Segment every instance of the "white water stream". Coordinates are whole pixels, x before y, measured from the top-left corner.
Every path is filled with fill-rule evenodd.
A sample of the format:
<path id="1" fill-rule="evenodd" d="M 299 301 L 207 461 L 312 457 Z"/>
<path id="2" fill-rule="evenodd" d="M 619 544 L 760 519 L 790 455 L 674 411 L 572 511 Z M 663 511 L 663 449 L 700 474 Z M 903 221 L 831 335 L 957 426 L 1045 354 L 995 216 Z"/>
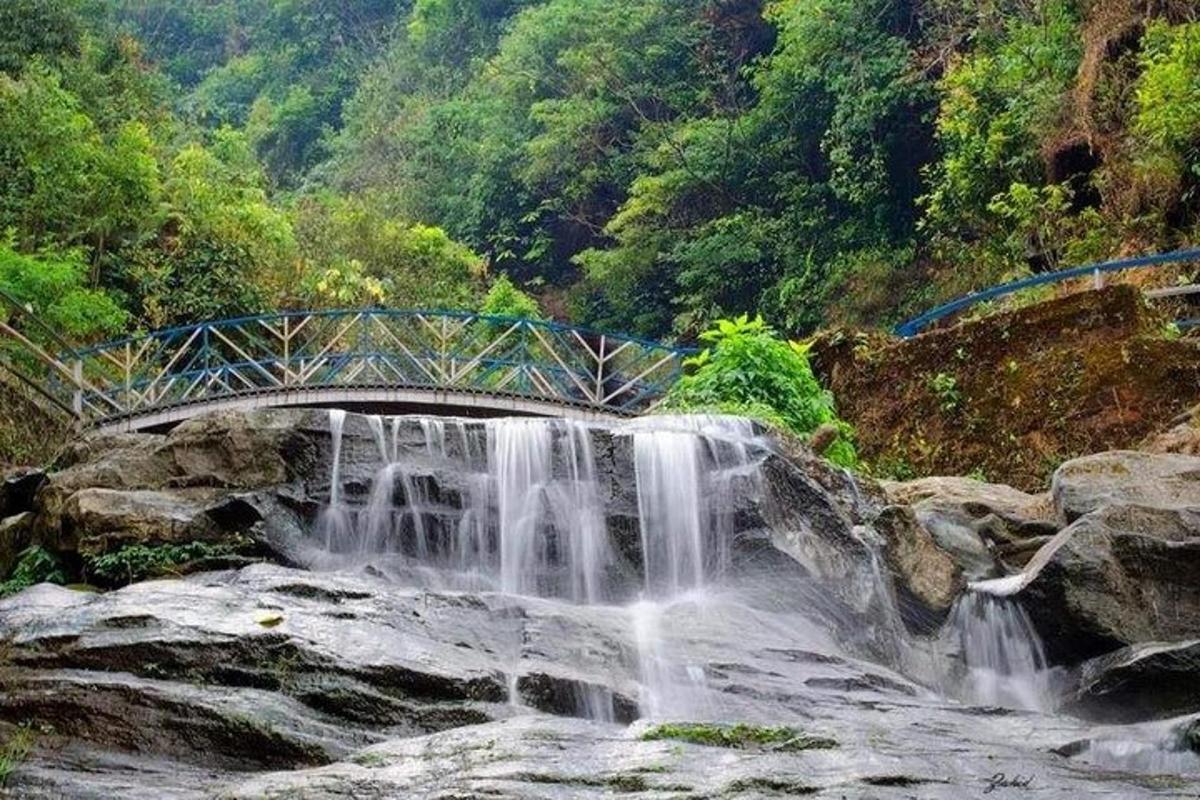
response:
<path id="1" fill-rule="evenodd" d="M 348 502 L 343 484 L 343 432 L 347 414 L 331 410 L 332 459 L 328 505 L 320 515 L 317 533 L 327 552 L 366 566 L 384 554 L 401 558 L 408 577 L 436 588 L 488 591 L 623 608 L 635 651 L 639 709 L 644 717 L 703 719 L 719 715 L 707 683 L 706 664 L 696 661 L 695 637 L 725 624 L 804 631 L 812 622 L 797 615 L 806 603 L 825 606 L 826 599 L 789 584 L 762 580 L 754 609 L 744 599 L 756 579 L 731 575 L 737 493 L 759 493 L 763 481 L 752 455 L 765 447 L 746 420 L 717 417 L 642 418 L 618 433 L 631 443 L 636 496 L 637 531 L 621 545 L 608 516 L 615 488 L 598 477 L 592 431 L 585 423 L 538 419 L 495 419 L 484 423 L 442 418 L 367 418 L 379 459 L 363 502 Z M 972 591 L 960 600 L 947 624 L 948 636 L 962 658 L 956 671 L 952 659 L 922 648 L 905 636 L 876 544 L 865 535 L 866 562 L 853 565 L 854 574 L 818 575 L 854 587 L 856 609 L 874 609 L 876 649 L 912 678 L 971 703 L 1034 710 L 1053 709 L 1054 689 L 1041 645 L 1024 612 L 1010 600 Z M 593 719 L 613 719 L 612 691 L 598 688 L 580 692 L 577 712 Z M 519 642 L 514 647 L 509 696 L 518 703 Z M 816 557 L 804 565 L 810 574 L 839 568 Z M 636 547 L 634 577 L 620 548 Z M 810 640 L 827 639 L 823 632 L 809 631 Z"/>

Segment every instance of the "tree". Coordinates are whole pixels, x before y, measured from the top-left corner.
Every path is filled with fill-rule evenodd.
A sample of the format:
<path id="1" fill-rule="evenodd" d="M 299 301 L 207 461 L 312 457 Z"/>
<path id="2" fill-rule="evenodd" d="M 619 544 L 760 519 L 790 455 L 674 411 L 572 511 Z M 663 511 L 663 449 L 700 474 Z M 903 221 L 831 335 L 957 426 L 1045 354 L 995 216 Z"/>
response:
<path id="1" fill-rule="evenodd" d="M 28 308 L 51 328 L 68 338 L 78 341 L 91 341 L 119 332 L 127 322 L 128 315 L 106 293 L 88 288 L 88 267 L 79 252 L 47 252 L 34 256 L 18 253 L 10 241 L 0 241 L 0 290 Z M 38 334 L 30 328 L 30 335 Z"/>
<path id="2" fill-rule="evenodd" d="M 62 88 L 57 74 L 35 64 L 18 80 L 0 75 L 0 229 L 13 229 L 19 245 L 27 251 L 44 247 L 86 247 L 97 268 L 105 252 L 128 240 L 136 240 L 156 225 L 161 188 L 159 174 L 148 129 L 140 123 L 123 124 L 107 141 L 75 95 Z M 99 274 L 93 271 L 92 285 L 99 285 Z"/>
<path id="3" fill-rule="evenodd" d="M 346 198 L 329 195 L 304 199 L 294 212 L 303 263 L 308 276 L 305 293 L 323 305 L 385 304 L 410 308 L 466 309 L 476 307 L 485 271 L 485 262 L 468 248 L 452 240 L 443 229 L 394 218 L 368 198 Z"/>
<path id="4" fill-rule="evenodd" d="M 59 56 L 78 54 L 84 26 L 73 8 L 75 4 L 66 0 L 6 0 L 0 7 L 0 71 L 17 77 L 38 56 L 54 59 Z"/>

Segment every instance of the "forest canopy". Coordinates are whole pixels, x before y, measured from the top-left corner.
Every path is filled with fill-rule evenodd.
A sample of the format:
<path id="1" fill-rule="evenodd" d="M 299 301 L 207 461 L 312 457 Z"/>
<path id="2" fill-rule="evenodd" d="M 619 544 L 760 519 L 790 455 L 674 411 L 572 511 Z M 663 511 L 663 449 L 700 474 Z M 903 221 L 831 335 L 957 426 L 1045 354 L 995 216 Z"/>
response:
<path id="1" fill-rule="evenodd" d="M 271 308 L 379 305 L 452 308 L 504 307 L 642 335 L 691 341 L 717 319 L 760 314 L 790 336 L 832 323 L 886 326 L 936 301 L 1002 280 L 1087 260 L 1177 247 L 1200 235 L 1200 18 L 1193 2 L 1127 4 L 1082 0 L 773 0 L 362 0 L 9 0 L 0 7 L 0 285 L 83 339 Z"/>

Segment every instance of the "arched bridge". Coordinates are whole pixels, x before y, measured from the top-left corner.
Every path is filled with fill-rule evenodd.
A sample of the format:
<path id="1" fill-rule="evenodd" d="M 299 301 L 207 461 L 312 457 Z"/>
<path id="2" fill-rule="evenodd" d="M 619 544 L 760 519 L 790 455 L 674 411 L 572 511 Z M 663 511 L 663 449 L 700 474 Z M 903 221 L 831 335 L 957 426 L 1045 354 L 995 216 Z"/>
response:
<path id="1" fill-rule="evenodd" d="M 473 414 L 518 414 L 596 418 L 633 415 L 654 408 L 678 377 L 689 350 L 550 322 L 443 311 L 376 309 L 277 313 L 177 327 L 85 348 L 72 346 L 19 306 L 0 318 L 0 366 L 85 427 L 108 431 L 139 430 L 163 426 L 212 410 L 261 407 L 341 405 Z"/>

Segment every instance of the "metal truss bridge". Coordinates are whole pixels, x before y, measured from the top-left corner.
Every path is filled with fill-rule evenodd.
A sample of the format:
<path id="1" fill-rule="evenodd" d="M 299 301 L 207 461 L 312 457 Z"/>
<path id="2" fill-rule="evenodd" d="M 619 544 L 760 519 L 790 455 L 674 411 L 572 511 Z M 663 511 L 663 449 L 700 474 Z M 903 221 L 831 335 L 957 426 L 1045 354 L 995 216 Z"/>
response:
<path id="1" fill-rule="evenodd" d="M 377 309 L 277 313 L 178 327 L 85 348 L 75 347 L 18 304 L 0 308 L 0 368 L 86 428 L 104 431 L 131 431 L 165 426 L 208 411 L 289 406 L 358 406 L 452 414 L 519 414 L 590 419 L 636 415 L 656 406 L 680 374 L 690 350 L 548 322 L 439 311 Z"/>

